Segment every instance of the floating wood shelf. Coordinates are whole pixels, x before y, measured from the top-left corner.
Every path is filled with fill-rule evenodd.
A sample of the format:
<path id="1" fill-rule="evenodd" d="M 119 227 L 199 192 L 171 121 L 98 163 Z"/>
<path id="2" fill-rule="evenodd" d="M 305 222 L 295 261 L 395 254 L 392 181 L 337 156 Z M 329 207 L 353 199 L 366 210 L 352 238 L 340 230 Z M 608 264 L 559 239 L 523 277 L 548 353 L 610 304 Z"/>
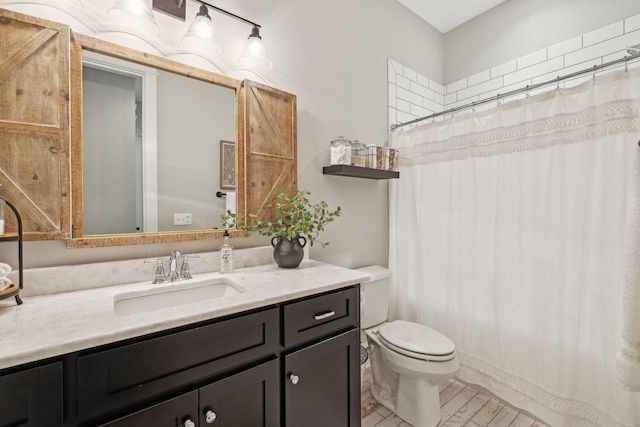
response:
<path id="1" fill-rule="evenodd" d="M 372 179 L 392 179 L 399 178 L 399 171 L 394 171 L 382 170 L 356 166 L 346 165 L 332 165 L 323 167 L 323 174 L 343 176 Z"/>

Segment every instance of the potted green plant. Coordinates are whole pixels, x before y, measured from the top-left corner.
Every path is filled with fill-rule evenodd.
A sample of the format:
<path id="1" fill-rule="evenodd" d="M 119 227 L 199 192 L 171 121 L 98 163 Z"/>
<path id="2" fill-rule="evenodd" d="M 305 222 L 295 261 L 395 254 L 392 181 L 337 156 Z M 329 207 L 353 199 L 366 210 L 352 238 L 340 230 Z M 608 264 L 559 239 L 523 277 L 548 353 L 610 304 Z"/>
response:
<path id="1" fill-rule="evenodd" d="M 221 220 L 225 227 L 233 227 L 243 230 L 248 238 L 254 231 L 264 236 L 272 236 L 271 243 L 274 248 L 274 259 L 281 268 L 295 268 L 299 266 L 304 254 L 303 249 L 307 242 L 312 246 L 316 241 L 324 247 L 329 243 L 321 242 L 318 238 L 319 234 L 324 230 L 325 226 L 341 214 L 341 210 L 339 206 L 334 210 L 329 209 L 326 202 L 311 203 L 308 198 L 310 192 L 306 190 L 298 190 L 296 194 L 292 197 L 285 196 L 282 190 L 268 206 L 275 208 L 275 216 L 273 221 L 260 221 L 255 214 L 249 213 L 246 222 L 239 221 L 235 214 L 229 211 L 221 216 Z"/>

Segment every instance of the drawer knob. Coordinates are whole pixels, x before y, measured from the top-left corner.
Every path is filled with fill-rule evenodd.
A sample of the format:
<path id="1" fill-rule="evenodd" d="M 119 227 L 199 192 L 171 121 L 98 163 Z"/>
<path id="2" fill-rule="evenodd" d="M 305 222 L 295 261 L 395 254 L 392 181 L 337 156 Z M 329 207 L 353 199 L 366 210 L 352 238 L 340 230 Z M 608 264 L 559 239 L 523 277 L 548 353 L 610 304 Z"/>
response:
<path id="1" fill-rule="evenodd" d="M 336 314 L 335 311 L 326 311 L 328 312 L 319 313 L 315 315 L 314 314 L 314 319 L 317 320 L 321 320 L 329 318 L 335 315 Z"/>
<path id="2" fill-rule="evenodd" d="M 191 419 L 187 418 L 184 422 L 184 427 L 196 427 L 196 424 Z"/>
<path id="3" fill-rule="evenodd" d="M 210 424 L 214 423 L 217 418 L 217 417 L 216 413 L 209 409 L 209 410 L 206 411 L 205 415 L 205 419 L 206 423 Z"/>
<path id="4" fill-rule="evenodd" d="M 296 375 L 292 373 L 289 373 L 288 376 L 288 378 L 293 385 L 299 384 L 298 383 L 299 381 L 299 377 Z"/>

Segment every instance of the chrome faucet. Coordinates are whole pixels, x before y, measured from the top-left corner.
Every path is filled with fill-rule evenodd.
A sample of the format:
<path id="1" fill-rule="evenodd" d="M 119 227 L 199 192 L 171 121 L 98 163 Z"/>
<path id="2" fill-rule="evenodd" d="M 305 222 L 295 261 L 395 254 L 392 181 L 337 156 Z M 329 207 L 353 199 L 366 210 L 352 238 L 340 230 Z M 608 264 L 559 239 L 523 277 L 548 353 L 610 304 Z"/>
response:
<path id="1" fill-rule="evenodd" d="M 166 279 L 162 258 L 158 258 L 156 259 L 148 259 L 143 262 L 146 263 L 155 263 L 156 267 L 154 279 L 151 284 L 159 284 L 164 283 Z"/>
<path id="2" fill-rule="evenodd" d="M 154 263 L 156 266 L 155 275 L 152 284 L 158 284 L 183 280 L 187 280 L 192 278 L 189 265 L 189 259 L 198 258 L 198 255 L 184 255 L 178 250 L 173 250 L 170 255 L 169 262 L 169 273 L 165 274 L 162 258 L 148 259 L 143 262 L 148 263 Z M 179 272 L 178 269 L 178 258 L 182 258 L 182 262 Z"/>
<path id="3" fill-rule="evenodd" d="M 169 262 L 169 270 L 168 281 L 174 281 L 179 280 L 183 277 L 178 273 L 177 268 L 178 260 L 177 262 L 178 257 L 182 257 L 181 251 L 177 250 L 173 250 L 170 255 Z M 183 262 L 184 265 L 184 259 Z"/>

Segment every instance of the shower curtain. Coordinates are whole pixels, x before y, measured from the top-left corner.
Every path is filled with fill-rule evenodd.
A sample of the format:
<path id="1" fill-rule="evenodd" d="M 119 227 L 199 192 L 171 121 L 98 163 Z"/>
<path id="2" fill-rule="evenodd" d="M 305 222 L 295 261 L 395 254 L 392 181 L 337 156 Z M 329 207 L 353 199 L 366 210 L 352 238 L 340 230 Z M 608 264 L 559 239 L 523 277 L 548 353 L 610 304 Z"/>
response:
<path id="1" fill-rule="evenodd" d="M 634 376 L 640 368 L 640 226 L 634 202 L 633 178 L 640 179 L 640 70 L 621 70 L 605 73 L 569 89 L 558 89 L 497 106 L 487 111 L 469 113 L 390 134 L 390 146 L 400 149 L 399 178 L 390 185 L 390 267 L 393 271 L 391 317 L 415 321 L 441 331 L 455 342 L 461 366 L 457 376 L 463 381 L 476 384 L 553 426 L 640 426 L 640 385 Z"/>

